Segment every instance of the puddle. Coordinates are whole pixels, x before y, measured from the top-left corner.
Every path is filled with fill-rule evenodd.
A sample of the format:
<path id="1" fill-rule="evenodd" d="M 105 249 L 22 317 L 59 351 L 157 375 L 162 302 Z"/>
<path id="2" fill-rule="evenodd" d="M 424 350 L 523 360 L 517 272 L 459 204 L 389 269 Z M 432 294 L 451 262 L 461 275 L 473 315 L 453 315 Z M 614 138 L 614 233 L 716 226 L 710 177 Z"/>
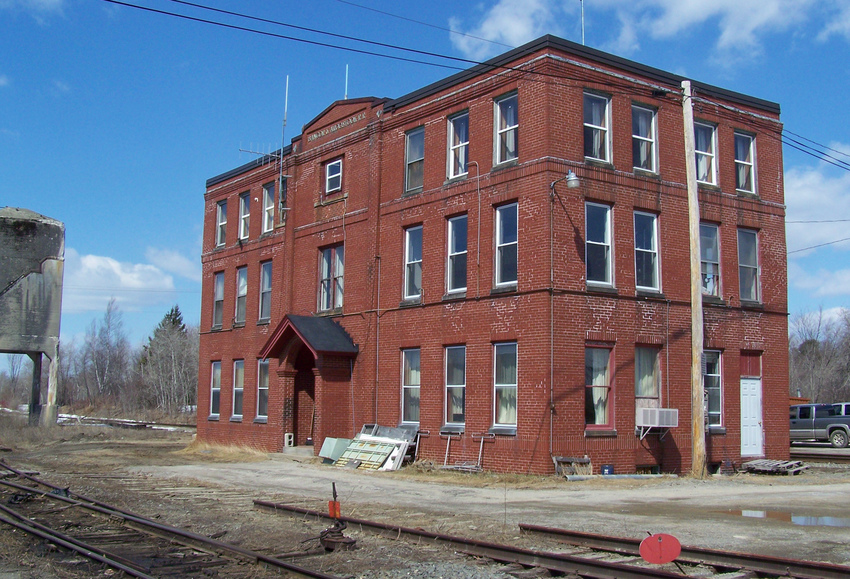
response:
<path id="1" fill-rule="evenodd" d="M 806 526 L 850 527 L 850 518 L 823 516 L 814 516 L 796 515 L 791 513 L 778 511 L 752 510 L 732 510 L 725 511 L 726 513 L 749 518 L 756 518 L 777 520 L 790 523 L 795 525 Z"/>

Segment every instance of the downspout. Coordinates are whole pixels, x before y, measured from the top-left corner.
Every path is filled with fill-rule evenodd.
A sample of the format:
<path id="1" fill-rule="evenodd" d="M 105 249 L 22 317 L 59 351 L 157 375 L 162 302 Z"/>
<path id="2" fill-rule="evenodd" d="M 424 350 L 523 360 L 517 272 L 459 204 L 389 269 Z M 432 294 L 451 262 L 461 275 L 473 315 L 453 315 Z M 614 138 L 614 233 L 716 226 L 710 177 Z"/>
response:
<path id="1" fill-rule="evenodd" d="M 468 161 L 469 166 L 475 164 L 477 176 L 476 178 L 477 200 L 478 205 L 477 214 L 477 236 L 476 259 L 476 299 L 480 298 L 480 247 L 481 225 L 481 205 L 480 182 L 480 168 L 478 163 L 474 161 Z"/>

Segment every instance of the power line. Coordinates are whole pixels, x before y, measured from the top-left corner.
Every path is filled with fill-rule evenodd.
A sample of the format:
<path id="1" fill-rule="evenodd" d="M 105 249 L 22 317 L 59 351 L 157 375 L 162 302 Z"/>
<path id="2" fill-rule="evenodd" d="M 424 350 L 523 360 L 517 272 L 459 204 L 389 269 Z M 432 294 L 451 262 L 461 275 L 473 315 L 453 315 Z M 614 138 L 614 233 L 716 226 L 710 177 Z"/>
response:
<path id="1" fill-rule="evenodd" d="M 516 48 L 508 44 L 492 40 L 447 28 L 409 18 L 373 8 L 354 3 L 346 0 L 335 0 L 338 2 L 398 19 L 402 20 L 458 35 L 470 38 L 492 44 L 510 48 Z"/>
<path id="2" fill-rule="evenodd" d="M 797 134 L 785 128 L 784 131 L 799 138 L 825 149 L 849 158 L 850 158 L 850 154 L 844 152 L 830 147 L 817 142 Z"/>
<path id="3" fill-rule="evenodd" d="M 809 250 L 826 246 L 832 245 L 846 241 L 850 241 L 850 237 L 845 238 L 820 244 L 787 252 L 788 255 Z"/>
<path id="4" fill-rule="evenodd" d="M 822 223 L 833 223 L 850 222 L 850 219 L 838 219 L 836 220 L 802 220 L 786 221 L 786 224 L 801 224 Z"/>

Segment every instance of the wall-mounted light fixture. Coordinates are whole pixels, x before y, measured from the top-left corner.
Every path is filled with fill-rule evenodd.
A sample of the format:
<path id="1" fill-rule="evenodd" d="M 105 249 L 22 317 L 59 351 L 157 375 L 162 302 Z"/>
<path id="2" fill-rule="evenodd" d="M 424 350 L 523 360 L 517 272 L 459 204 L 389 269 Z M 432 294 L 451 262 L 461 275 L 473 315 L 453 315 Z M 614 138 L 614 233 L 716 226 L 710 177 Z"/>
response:
<path id="1" fill-rule="evenodd" d="M 580 180 L 578 176 L 570 169 L 565 177 L 568 188 L 577 188 L 580 184 Z"/>

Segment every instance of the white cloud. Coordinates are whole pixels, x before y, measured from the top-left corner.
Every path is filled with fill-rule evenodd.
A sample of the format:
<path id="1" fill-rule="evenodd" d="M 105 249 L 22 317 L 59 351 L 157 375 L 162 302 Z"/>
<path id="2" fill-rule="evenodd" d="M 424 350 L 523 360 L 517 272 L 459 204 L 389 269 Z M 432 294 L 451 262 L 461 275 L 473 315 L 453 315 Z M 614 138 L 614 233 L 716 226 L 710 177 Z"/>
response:
<path id="1" fill-rule="evenodd" d="M 146 251 L 145 255 L 149 262 L 155 266 L 163 270 L 177 275 L 193 281 L 200 282 L 202 277 L 200 263 L 198 259 L 191 259 L 183 255 L 176 251 L 149 247 Z"/>
<path id="2" fill-rule="evenodd" d="M 815 221 L 819 223 L 788 223 L 787 228 L 787 245 L 789 252 L 850 237 L 850 223 L 846 222 L 827 223 L 831 219 L 847 219 L 850 214 L 850 173 L 836 170 L 824 162 L 816 166 L 794 167 L 785 171 L 785 194 L 787 210 L 787 221 Z M 836 250 L 850 250 L 850 241 L 829 246 Z M 844 150 L 850 152 L 850 146 L 834 142 L 830 147 L 839 151 Z M 799 254 L 791 254 L 791 260 L 797 257 L 806 257 L 809 253 L 803 252 Z M 837 158 L 846 159 L 838 153 L 831 153 Z"/>
<path id="3" fill-rule="evenodd" d="M 838 296 L 850 296 L 850 269 L 830 269 L 819 267 L 814 271 L 807 271 L 804 266 L 809 264 L 804 262 L 790 261 L 788 268 L 789 283 L 796 289 L 805 291 L 809 296 L 817 298 L 824 298 Z"/>
<path id="4" fill-rule="evenodd" d="M 61 14 L 65 4 L 65 0 L 0 0 L 0 10 L 7 10 L 20 11 L 28 13 L 41 23 L 44 16 L 52 14 Z"/>
<path id="5" fill-rule="evenodd" d="M 645 30 L 652 38 L 667 38 L 684 33 L 697 26 L 709 23 L 717 26 L 718 38 L 716 43 L 718 50 L 731 51 L 738 49 L 760 50 L 760 35 L 785 30 L 805 20 L 809 7 L 814 5 L 814 0 L 599 0 L 593 4 L 603 9 L 614 10 L 622 23 L 632 23 L 639 30 Z"/>
<path id="6" fill-rule="evenodd" d="M 81 255 L 72 248 L 66 248 L 63 299 L 63 313 L 77 313 L 91 311 L 103 311 L 110 299 L 114 297 L 124 311 L 130 311 L 153 304 L 166 303 L 174 299 L 174 285 L 173 278 L 154 265 L 144 264 L 123 263 L 107 256 Z"/>
<path id="7" fill-rule="evenodd" d="M 550 0 L 499 0 L 496 4 L 487 10 L 475 25 L 464 27 L 460 19 L 454 17 L 449 20 L 449 25 L 452 30 L 470 35 L 466 36 L 451 34 L 452 44 L 467 57 L 476 60 L 483 60 L 497 53 L 504 52 L 504 47 L 492 43 L 500 43 L 515 47 L 548 33 L 560 34 L 560 27 L 555 23 L 562 12 L 561 3 Z"/>
<path id="8" fill-rule="evenodd" d="M 55 90 L 61 93 L 65 93 L 70 92 L 71 88 L 70 85 L 63 81 L 55 79 L 52 83 Z"/>
<path id="9" fill-rule="evenodd" d="M 5 75 L 0 75 L 0 87 L 4 87 L 9 86 L 10 82 L 11 82 L 9 78 Z"/>
<path id="10" fill-rule="evenodd" d="M 843 36 L 850 42 L 850 5 L 844 0 L 832 0 L 832 2 L 827 2 L 826 10 L 830 13 L 826 25 L 819 35 L 817 39 L 824 41 L 834 35 Z"/>

